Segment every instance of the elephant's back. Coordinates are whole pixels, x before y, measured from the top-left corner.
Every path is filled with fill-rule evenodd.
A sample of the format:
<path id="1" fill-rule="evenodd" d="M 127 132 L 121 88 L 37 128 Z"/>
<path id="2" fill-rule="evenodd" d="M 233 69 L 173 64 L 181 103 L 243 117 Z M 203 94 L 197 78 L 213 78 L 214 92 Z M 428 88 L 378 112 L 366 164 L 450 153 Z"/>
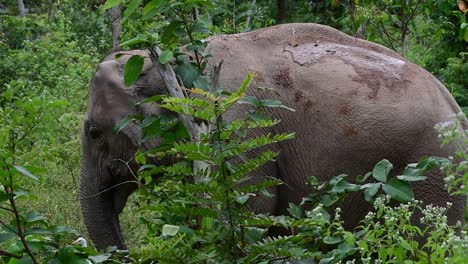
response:
<path id="1" fill-rule="evenodd" d="M 331 175 L 342 173 L 353 175 L 367 173 L 377 161 L 386 158 L 397 162 L 399 168 L 405 164 L 416 161 L 422 156 L 442 156 L 450 154 L 451 149 L 442 150 L 434 127 L 436 123 L 446 121 L 460 109 L 445 88 L 434 76 L 390 50 L 379 45 L 354 38 L 328 27 L 312 24 L 289 24 L 231 36 L 223 36 L 212 39 L 209 48 L 214 56 L 211 60 L 212 64 L 225 60 L 221 74 L 221 85 L 231 89 L 237 89 L 249 71 L 256 74 L 250 92 L 260 97 L 273 97 L 272 93 L 263 95 L 252 87 L 274 87 L 279 93 L 278 98 L 297 112 L 272 110 L 272 115 L 284 121 L 278 126 L 280 131 L 297 132 L 292 144 L 286 142 L 281 152 L 286 156 L 303 154 L 305 158 L 283 164 L 285 168 L 304 168 L 304 170 L 287 172 L 302 176 L 295 178 L 301 181 L 290 185 L 302 186 L 308 175 Z"/>

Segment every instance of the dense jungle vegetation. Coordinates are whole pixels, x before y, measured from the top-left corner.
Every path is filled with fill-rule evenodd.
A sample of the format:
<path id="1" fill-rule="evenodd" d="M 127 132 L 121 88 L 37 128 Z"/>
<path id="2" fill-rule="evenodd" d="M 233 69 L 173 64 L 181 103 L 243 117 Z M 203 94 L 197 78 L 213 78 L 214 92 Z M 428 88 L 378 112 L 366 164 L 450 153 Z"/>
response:
<path id="1" fill-rule="evenodd" d="M 467 226 L 453 227 L 447 225 L 444 208 L 426 207 L 411 199 L 410 181 L 425 180 L 417 177 L 430 169 L 442 169 L 447 176 L 447 187 L 452 193 L 468 195 L 467 135 L 452 126 L 439 126 L 441 137 L 445 142 L 456 140 L 462 142 L 460 151 L 453 156 L 462 163 L 452 163 L 453 159 L 427 158 L 412 166 L 400 181 L 401 190 L 380 192 L 392 167 L 390 161 L 379 162 L 369 176 L 375 178 L 377 184 L 349 183 L 343 175 L 323 184 L 311 178 L 309 184 L 320 196 L 312 194 L 308 199 L 313 209 L 309 211 L 291 204 L 289 216 L 261 220 L 249 214 L 249 227 L 236 229 L 233 223 L 240 220 L 235 217 L 225 229 L 215 227 L 224 220 L 214 219 L 212 211 L 226 213 L 222 207 L 199 212 L 206 220 L 200 230 L 182 230 L 183 222 L 165 222 L 152 204 L 163 204 L 171 192 L 181 193 L 181 203 L 196 199 L 176 177 L 165 182 L 153 183 L 148 171 L 140 176 L 148 186 L 132 196 L 120 218 L 130 254 L 111 248 L 104 252 L 97 252 L 89 239 L 87 248 L 70 244 L 78 237 L 87 237 L 81 216 L 77 194 L 81 153 L 80 133 L 88 95 L 89 84 L 98 64 L 105 56 L 124 42 L 124 49 L 145 47 L 144 43 L 159 43 L 153 32 L 162 32 L 179 16 L 200 20 L 204 28 L 180 33 L 193 35 L 164 43 L 167 50 L 160 55 L 159 62 L 166 63 L 175 56 L 169 49 L 192 43 L 194 51 L 203 53 L 203 44 L 198 40 L 213 34 L 228 34 L 249 31 L 281 23 L 306 22 L 328 25 L 347 33 L 388 47 L 435 75 L 447 88 L 464 111 L 468 114 L 468 27 L 466 1 L 460 0 L 280 0 L 276 1 L 254 0 L 187 0 L 181 1 L 137 0 L 2 0 L 0 7 L 0 263 L 222 263 L 285 263 L 292 259 L 303 263 L 466 263 L 468 254 Z M 364 191 L 377 210 L 364 219 L 361 231 L 351 232 L 343 229 L 339 209 L 329 214 L 324 208 L 332 205 L 346 193 L 358 190 Z M 283 106 L 272 101 L 254 102 L 242 97 L 242 93 L 234 93 L 219 99 L 225 104 L 211 106 L 210 118 L 221 118 L 217 113 L 235 101 L 264 106 Z M 295 230 L 290 237 L 263 238 L 265 231 L 258 226 L 277 224 Z M 419 209 L 428 228 L 420 230 L 409 223 L 410 213 Z M 253 147 L 288 139 L 292 135 L 279 135 L 260 143 L 241 137 L 239 142 L 249 142 Z M 167 109 L 177 112 L 183 111 L 178 102 L 165 101 Z M 267 193 L 266 188 L 279 182 L 273 181 L 254 187 L 253 191 Z M 257 120 L 248 126 L 256 127 L 276 125 L 273 121 Z M 415 238 L 422 233 L 429 234 L 427 244 L 418 246 Z M 241 209 L 249 198 L 248 194 L 233 197 Z M 190 175 L 190 164 L 195 158 L 175 168 Z M 275 153 L 266 153 L 255 161 L 259 164 L 275 157 Z M 212 94 L 201 91 L 193 91 L 209 101 Z M 151 198 L 151 188 L 159 188 L 161 195 Z M 221 188 L 211 194 L 215 198 L 227 191 Z M 390 198 L 403 202 L 398 206 L 390 206 Z M 246 76 L 246 80 L 240 91 L 247 88 L 250 76 Z M 454 232 L 455 228 L 462 229 L 461 235 Z M 314 241 L 305 232 L 314 233 Z M 242 239 L 236 237 L 237 232 L 244 234 Z M 464 119 L 461 113 L 454 122 Z M 188 212 L 178 213 L 187 218 Z M 187 99 L 186 104 L 197 104 Z M 226 158 L 220 157 L 221 165 Z"/>

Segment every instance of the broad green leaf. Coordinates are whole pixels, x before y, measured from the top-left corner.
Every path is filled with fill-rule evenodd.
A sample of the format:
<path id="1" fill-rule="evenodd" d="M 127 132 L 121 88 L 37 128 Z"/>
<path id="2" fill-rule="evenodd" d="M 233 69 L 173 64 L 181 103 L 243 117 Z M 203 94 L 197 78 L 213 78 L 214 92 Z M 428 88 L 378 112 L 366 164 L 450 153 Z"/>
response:
<path id="1" fill-rule="evenodd" d="M 333 236 L 331 237 L 327 237 L 323 238 L 323 242 L 326 244 L 330 244 L 330 245 L 339 243 L 344 240 L 343 239 L 341 236 Z"/>
<path id="2" fill-rule="evenodd" d="M 40 214 L 37 212 L 28 212 L 27 214 L 23 215 L 24 221 L 28 223 L 32 223 L 42 221 L 46 221 L 47 219 L 44 215 Z"/>
<path id="3" fill-rule="evenodd" d="M 310 186 L 316 186 L 320 184 L 320 183 L 317 177 L 315 176 L 310 176 L 307 180 L 307 184 Z"/>
<path id="4" fill-rule="evenodd" d="M 159 57 L 158 61 L 162 64 L 166 64 L 167 63 L 173 58 L 173 54 L 172 51 L 163 51 Z"/>
<path id="5" fill-rule="evenodd" d="M 39 179 L 28 171 L 27 169 L 23 167 L 18 165 L 14 165 L 14 168 L 22 175 L 39 182 Z"/>
<path id="6" fill-rule="evenodd" d="M 241 196 L 237 196 L 235 199 L 236 202 L 241 205 L 245 204 L 253 194 L 249 193 L 245 194 Z"/>
<path id="7" fill-rule="evenodd" d="M 104 10 L 102 11 L 112 8 L 121 4 L 123 0 L 107 0 L 105 4 L 101 7 L 101 10 Z"/>
<path id="8" fill-rule="evenodd" d="M 124 129 L 133 118 L 133 115 L 128 115 L 128 116 L 121 120 L 114 126 L 113 130 L 115 134 L 119 133 L 122 129 Z"/>
<path id="9" fill-rule="evenodd" d="M 416 176 L 404 175 L 401 175 L 397 176 L 397 178 L 404 181 L 411 182 L 419 181 L 427 179 L 427 176 Z"/>
<path id="10" fill-rule="evenodd" d="M 261 106 L 266 107 L 275 108 L 277 107 L 286 109 L 290 111 L 295 111 L 295 109 L 285 106 L 281 101 L 275 100 L 261 100 L 260 103 Z"/>
<path id="11" fill-rule="evenodd" d="M 162 101 L 163 98 L 167 96 L 161 95 L 154 95 L 156 96 L 152 96 L 142 101 L 142 103 L 158 102 Z"/>
<path id="12" fill-rule="evenodd" d="M 410 200 L 414 198 L 414 194 L 413 191 L 411 187 L 407 182 L 396 179 L 391 179 L 388 183 L 383 185 L 382 188 L 386 194 L 390 195 L 394 200 L 402 202 L 407 202 L 412 201 Z"/>
<path id="13" fill-rule="evenodd" d="M 179 226 L 169 225 L 170 224 L 165 224 L 162 229 L 162 235 L 167 236 L 173 236 L 177 234 L 179 230 Z"/>
<path id="14" fill-rule="evenodd" d="M 202 89 L 204 91 L 209 91 L 210 89 L 209 83 L 208 82 L 205 77 L 200 75 L 193 83 L 194 87 Z"/>
<path id="15" fill-rule="evenodd" d="M 129 86 L 135 82 L 138 78 L 143 68 L 144 64 L 144 58 L 141 56 L 137 55 L 133 55 L 127 62 L 124 67 L 124 82 L 126 86 Z"/>
<path id="16" fill-rule="evenodd" d="M 142 19 L 146 20 L 147 19 L 154 17 L 158 12 L 160 7 L 164 0 L 151 0 L 143 9 L 143 15 Z"/>
<path id="17" fill-rule="evenodd" d="M 198 78 L 199 74 L 197 70 L 192 64 L 188 63 L 185 63 L 180 66 L 174 69 L 174 71 L 180 78 L 185 88 L 190 88 L 193 86 L 193 82 Z"/>
<path id="18" fill-rule="evenodd" d="M 336 194 L 326 194 L 321 197 L 320 202 L 326 207 L 328 207 L 332 205 L 339 200 L 339 196 Z"/>
<path id="19" fill-rule="evenodd" d="M 14 233 L 10 232 L 0 232 L 0 243 L 7 241 L 16 236 Z"/>
<path id="20" fill-rule="evenodd" d="M 134 45 L 136 44 L 148 42 L 148 36 L 144 34 L 140 34 L 136 37 L 131 39 L 124 42 L 120 44 L 120 47 L 122 47 Z"/>
<path id="21" fill-rule="evenodd" d="M 125 10 L 121 23 L 124 23 L 129 16 L 134 12 L 141 2 L 143 0 L 132 0 L 128 5 L 126 9 Z"/>
<path id="22" fill-rule="evenodd" d="M 151 125 L 156 121 L 160 119 L 160 117 L 152 115 L 145 117 L 145 119 L 141 122 L 140 127 L 143 128 L 147 127 Z"/>
<path id="23" fill-rule="evenodd" d="M 189 139 L 190 137 L 190 136 L 187 130 L 184 125 L 180 122 L 176 125 L 175 132 L 175 134 L 177 139 Z"/>
<path id="24" fill-rule="evenodd" d="M 259 101 L 258 101 L 256 97 L 252 96 L 249 96 L 245 97 L 237 101 L 238 104 L 248 104 L 252 105 L 256 107 L 257 106 Z"/>
<path id="25" fill-rule="evenodd" d="M 357 184 L 352 184 L 344 180 L 341 180 L 337 183 L 336 183 L 332 189 L 332 192 L 340 193 L 348 191 L 356 191 L 360 189 L 360 186 L 356 185 Z"/>
<path id="26" fill-rule="evenodd" d="M 298 206 L 293 203 L 289 203 L 289 208 L 287 208 L 287 210 L 291 215 L 292 216 L 298 219 L 301 219 L 303 216 L 302 210 L 301 210 L 299 206 Z"/>
<path id="27" fill-rule="evenodd" d="M 62 226 L 54 226 L 53 231 L 54 234 L 73 234 L 77 236 L 79 235 L 79 232 L 68 227 Z"/>
<path id="28" fill-rule="evenodd" d="M 361 189 L 364 187 L 365 189 L 364 194 L 366 202 L 367 201 L 372 201 L 374 196 L 375 196 L 382 185 L 382 183 L 370 183 L 362 186 Z"/>
<path id="29" fill-rule="evenodd" d="M 372 174 L 375 179 L 381 182 L 385 182 L 387 181 L 387 177 L 390 171 L 392 170 L 393 166 L 388 160 L 384 159 L 377 163 L 374 168 Z"/>
<path id="30" fill-rule="evenodd" d="M 178 30 L 181 28 L 184 23 L 181 21 L 173 21 L 168 25 L 164 31 L 161 36 L 161 41 L 164 45 L 169 46 L 177 42 L 178 37 L 177 34 Z"/>
<path id="31" fill-rule="evenodd" d="M 102 263 L 108 260 L 112 255 L 111 253 L 104 253 L 99 255 L 93 256 L 89 256 L 89 259 L 93 261 L 93 263 Z"/>

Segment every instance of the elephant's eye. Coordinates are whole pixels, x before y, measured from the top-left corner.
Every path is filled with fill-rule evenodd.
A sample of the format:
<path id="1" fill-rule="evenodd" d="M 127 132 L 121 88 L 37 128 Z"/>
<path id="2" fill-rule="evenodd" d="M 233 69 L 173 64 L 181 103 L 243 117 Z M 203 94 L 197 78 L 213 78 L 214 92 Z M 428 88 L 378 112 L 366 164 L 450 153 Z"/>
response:
<path id="1" fill-rule="evenodd" d="M 92 138 L 95 139 L 99 138 L 101 134 L 101 131 L 97 129 L 94 125 L 90 125 L 89 128 L 89 133 Z"/>

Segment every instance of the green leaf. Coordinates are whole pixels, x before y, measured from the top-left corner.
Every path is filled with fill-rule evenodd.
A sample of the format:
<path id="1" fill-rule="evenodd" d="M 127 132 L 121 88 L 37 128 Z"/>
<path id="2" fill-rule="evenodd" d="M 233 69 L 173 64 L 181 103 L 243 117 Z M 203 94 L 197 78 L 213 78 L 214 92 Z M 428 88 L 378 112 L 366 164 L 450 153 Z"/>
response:
<path id="1" fill-rule="evenodd" d="M 112 255 L 111 253 L 105 253 L 103 254 L 102 254 L 94 256 L 89 256 L 89 259 L 93 261 L 93 263 L 102 263 L 108 260 Z"/>
<path id="2" fill-rule="evenodd" d="M 136 44 L 148 42 L 148 36 L 144 34 L 140 34 L 136 37 L 131 39 L 124 42 L 120 44 L 120 47 L 122 47 L 134 45 Z"/>
<path id="3" fill-rule="evenodd" d="M 190 88 L 193 86 L 193 82 L 198 78 L 199 74 L 196 68 L 190 63 L 185 63 L 180 66 L 176 68 L 175 68 L 174 72 L 180 77 L 185 88 Z"/>
<path id="4" fill-rule="evenodd" d="M 326 194 L 322 196 L 320 200 L 322 204 L 326 207 L 328 207 L 332 205 L 339 200 L 339 196 L 336 194 Z"/>
<path id="5" fill-rule="evenodd" d="M 364 194 L 365 196 L 365 200 L 370 202 L 371 201 L 373 200 L 374 196 L 375 196 L 382 185 L 382 183 L 370 183 L 362 186 L 361 189 L 364 188 L 365 188 Z"/>
<path id="6" fill-rule="evenodd" d="M 141 56 L 137 55 L 133 55 L 127 62 L 124 67 L 124 82 L 126 86 L 129 86 L 135 82 L 138 78 L 143 68 L 144 64 L 144 58 Z"/>
<path id="7" fill-rule="evenodd" d="M 316 186 L 320 184 L 320 183 L 317 177 L 315 176 L 310 176 L 307 180 L 307 184 L 310 186 Z"/>
<path id="8" fill-rule="evenodd" d="M 293 203 L 289 203 L 289 208 L 287 210 L 291 215 L 292 216 L 298 219 L 301 219 L 303 216 L 302 210 L 301 210 L 299 206 L 298 206 Z"/>
<path id="9" fill-rule="evenodd" d="M 112 8 L 121 4 L 123 0 L 107 0 L 105 4 L 101 7 L 101 10 L 105 11 L 106 10 Z"/>
<path id="10" fill-rule="evenodd" d="M 179 230 L 179 226 L 169 225 L 170 224 L 165 224 L 162 229 L 162 235 L 167 236 L 173 236 L 177 234 Z"/>
<path id="11" fill-rule="evenodd" d="M 9 199 L 14 197 L 14 195 L 5 193 L 6 192 L 0 192 L 0 202 L 6 201 L 9 200 Z"/>
<path id="12" fill-rule="evenodd" d="M 425 176 L 418 176 L 402 175 L 398 175 L 397 178 L 404 181 L 411 182 L 419 181 L 427 179 L 427 177 Z"/>
<path id="13" fill-rule="evenodd" d="M 55 100 L 53 101 L 52 101 L 48 103 L 47 102 L 46 108 L 55 108 L 63 106 L 67 106 L 71 104 L 68 101 L 64 100 Z"/>
<path id="14" fill-rule="evenodd" d="M 249 199 L 251 195 L 252 196 L 255 195 L 251 193 L 249 193 L 239 196 L 236 197 L 235 200 L 237 203 L 242 205 L 246 203 Z"/>
<path id="15" fill-rule="evenodd" d="M 142 103 L 158 102 L 161 102 L 164 97 L 167 97 L 163 95 L 154 95 L 156 96 L 152 96 L 142 101 Z"/>
<path id="16" fill-rule="evenodd" d="M 259 102 L 256 97 L 252 96 L 248 96 L 246 97 L 245 97 L 237 101 L 238 104 L 248 104 L 252 105 L 256 107 L 257 106 Z"/>
<path id="17" fill-rule="evenodd" d="M 16 236 L 14 233 L 10 232 L 1 232 L 0 235 L 0 243 L 7 241 Z"/>
<path id="18" fill-rule="evenodd" d="M 129 16 L 134 12 L 141 2 L 143 0 L 132 0 L 128 5 L 124 13 L 123 18 L 121 22 L 122 23 L 124 23 Z"/>
<path id="19" fill-rule="evenodd" d="M 28 212 L 27 214 L 23 215 L 24 221 L 28 223 L 32 223 L 41 221 L 45 222 L 47 219 L 44 215 L 40 214 L 37 212 Z"/>
<path id="20" fill-rule="evenodd" d="M 161 41 L 164 45 L 169 46 L 170 46 L 178 41 L 177 31 L 185 24 L 181 21 L 173 21 L 168 25 L 164 31 L 161 36 Z"/>
<path id="21" fill-rule="evenodd" d="M 341 180 L 337 183 L 336 183 L 332 189 L 332 192 L 339 193 L 345 192 L 348 191 L 356 191 L 360 189 L 360 186 L 356 185 L 357 184 L 352 184 L 344 180 Z"/>
<path id="22" fill-rule="evenodd" d="M 394 200 L 402 202 L 407 202 L 412 201 L 410 200 L 414 198 L 414 194 L 413 191 L 411 187 L 407 182 L 396 179 L 391 179 L 388 183 L 383 185 L 382 187 L 385 193 L 391 196 Z"/>
<path id="23" fill-rule="evenodd" d="M 288 107 L 282 104 L 282 102 L 277 100 L 261 100 L 260 103 L 261 106 L 266 107 L 275 108 L 277 107 L 286 109 L 290 111 L 294 111 L 295 113 L 295 109 Z"/>
<path id="24" fill-rule="evenodd" d="M 390 171 L 392 170 L 393 166 L 388 160 L 384 159 L 377 163 L 374 168 L 372 174 L 375 179 L 381 182 L 385 182 L 387 181 L 387 177 Z"/>
<path id="25" fill-rule="evenodd" d="M 167 63 L 173 58 L 173 54 L 172 51 L 163 51 L 159 57 L 158 61 L 162 64 L 166 64 Z"/>
<path id="26" fill-rule="evenodd" d="M 160 7 L 164 0 L 151 0 L 143 9 L 143 15 L 142 19 L 146 20 L 147 19 L 154 17 L 158 12 Z"/>
<path id="27" fill-rule="evenodd" d="M 27 169 L 23 167 L 18 165 L 14 165 L 14 167 L 20 174 L 36 181 L 39 182 L 39 179 L 28 171 Z"/>
<path id="28" fill-rule="evenodd" d="M 133 118 L 133 115 L 128 115 L 128 116 L 121 120 L 114 126 L 113 130 L 115 134 L 119 133 L 122 129 L 124 129 Z"/>
<path id="29" fill-rule="evenodd" d="M 210 89 L 209 83 L 208 82 L 205 77 L 200 75 L 193 83 L 194 87 L 199 88 L 205 91 L 209 91 Z"/>
<path id="30" fill-rule="evenodd" d="M 343 240 L 341 236 L 333 236 L 331 237 L 327 237 L 323 238 L 323 242 L 330 245 L 339 243 Z"/>

